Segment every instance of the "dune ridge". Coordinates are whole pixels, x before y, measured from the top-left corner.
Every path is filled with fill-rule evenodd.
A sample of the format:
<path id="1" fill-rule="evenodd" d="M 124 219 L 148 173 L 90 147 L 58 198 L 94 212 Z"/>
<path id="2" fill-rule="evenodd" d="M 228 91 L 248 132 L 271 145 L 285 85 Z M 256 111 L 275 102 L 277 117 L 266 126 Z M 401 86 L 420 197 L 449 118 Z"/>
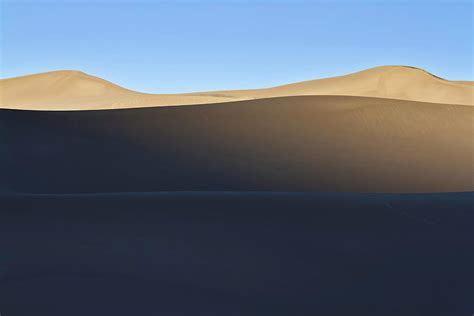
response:
<path id="1" fill-rule="evenodd" d="M 264 89 L 214 91 L 206 92 L 197 92 L 178 94 L 149 94 L 129 90 L 97 77 L 91 76 L 79 71 L 56 71 L 0 80 L 0 108 L 13 109 L 48 110 L 88 110 L 147 107 L 157 106 L 203 104 L 288 96 L 317 95 L 336 95 L 374 97 L 435 103 L 469 105 L 474 105 L 474 84 L 469 81 L 451 81 L 440 78 L 422 69 L 404 66 L 382 66 L 343 76 L 301 82 Z"/>

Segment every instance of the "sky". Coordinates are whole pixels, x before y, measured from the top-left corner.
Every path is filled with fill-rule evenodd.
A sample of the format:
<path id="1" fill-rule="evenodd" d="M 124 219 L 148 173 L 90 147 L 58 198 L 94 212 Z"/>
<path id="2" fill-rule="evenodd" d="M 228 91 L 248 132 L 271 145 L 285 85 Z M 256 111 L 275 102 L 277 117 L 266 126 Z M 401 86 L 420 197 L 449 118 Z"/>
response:
<path id="1" fill-rule="evenodd" d="M 422 68 L 441 77 L 456 80 L 473 80 L 473 1 L 439 0 L 371 0 L 367 1 L 309 0 L 262 0 L 114 1 L 110 0 L 94 1 L 67 0 L 59 1 L 11 1 L 0 0 L 0 79 L 35 73 L 66 69 L 80 70 L 134 90 L 152 93 L 171 93 L 227 89 L 257 88 L 345 74 L 381 65 L 408 65 Z"/>

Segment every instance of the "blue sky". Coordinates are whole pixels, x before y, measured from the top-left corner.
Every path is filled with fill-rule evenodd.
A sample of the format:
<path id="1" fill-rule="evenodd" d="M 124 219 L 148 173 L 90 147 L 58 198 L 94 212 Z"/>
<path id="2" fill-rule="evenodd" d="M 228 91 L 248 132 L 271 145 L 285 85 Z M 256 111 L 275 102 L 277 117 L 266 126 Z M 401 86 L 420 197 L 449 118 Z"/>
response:
<path id="1" fill-rule="evenodd" d="M 268 0 L 176 1 L 73 1 L 18 1 L 1 1 L 0 48 L 0 77 L 5 78 L 40 72 L 67 69 L 80 70 L 106 79 L 131 89 L 147 92 L 164 93 L 225 89 L 255 88 L 344 74 L 379 65 L 396 64 L 418 66 L 447 79 L 473 80 L 473 5 L 471 1 L 414 0 L 330 1 Z"/>

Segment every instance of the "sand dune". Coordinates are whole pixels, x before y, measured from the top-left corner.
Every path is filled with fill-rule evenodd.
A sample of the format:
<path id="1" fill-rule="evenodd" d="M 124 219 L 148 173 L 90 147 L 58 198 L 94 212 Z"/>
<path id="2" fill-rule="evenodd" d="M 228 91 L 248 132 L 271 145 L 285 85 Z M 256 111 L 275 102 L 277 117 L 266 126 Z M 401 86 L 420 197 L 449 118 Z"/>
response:
<path id="1" fill-rule="evenodd" d="M 139 109 L 67 112 L 0 110 L 0 125 L 4 139 L 3 143 L 5 174 L 3 186 L 15 191 L 34 192 L 97 192 L 146 191 L 339 191 L 366 192 L 430 192 L 473 191 L 473 110 L 471 106 L 438 104 L 364 97 L 322 96 L 297 96 L 182 107 L 159 107 Z"/>
<path id="2" fill-rule="evenodd" d="M 385 66 L 339 77 L 303 82 L 265 89 L 158 95 L 135 92 L 78 71 L 61 71 L 1 80 L 1 107 L 9 109 L 36 110 L 91 110 L 103 109 L 107 111 L 22 111 L 0 110 L 0 173 L 6 175 L 0 181 L 0 190 L 9 191 L 58 193 L 64 192 L 176 191 L 322 191 L 381 192 L 438 192 L 473 191 L 473 124 L 474 115 L 472 82 L 448 81 L 413 67 Z M 188 105 L 176 107 L 161 107 L 166 105 Z M 120 108 L 143 108 L 125 110 Z"/>
<path id="3" fill-rule="evenodd" d="M 471 82 L 463 81 L 450 81 L 439 78 L 423 70 L 411 67 L 395 66 L 383 66 L 340 77 L 308 81 L 264 89 L 201 92 L 182 94 L 146 94 L 125 89 L 102 79 L 76 71 L 59 71 L 0 80 L 0 108 L 43 110 L 77 110 L 100 109 L 129 108 L 170 105 L 180 105 L 216 103 L 242 100 L 288 96 L 311 95 L 339 95 L 376 97 L 449 104 L 473 105 L 474 87 Z"/>
<path id="4" fill-rule="evenodd" d="M 137 92 L 123 88 L 105 80 L 77 71 L 57 71 L 1 80 L 0 83 L 0 108 L 47 110 L 79 110 L 125 108 L 141 107 L 159 105 L 194 104 L 224 102 L 230 97 L 201 96 L 187 95 L 156 95 Z M 236 100 L 232 96 L 230 100 Z"/>
<path id="5" fill-rule="evenodd" d="M 474 105 L 474 87 L 470 81 L 449 81 L 435 76 L 419 68 L 400 66 L 382 66 L 344 76 L 302 82 L 265 89 L 233 91 L 219 91 L 218 95 L 230 97 L 266 98 L 280 96 L 311 95 L 335 95 L 358 96 L 375 97 L 425 102 L 451 104 Z M 197 94 L 198 95 L 213 95 L 213 92 Z"/>

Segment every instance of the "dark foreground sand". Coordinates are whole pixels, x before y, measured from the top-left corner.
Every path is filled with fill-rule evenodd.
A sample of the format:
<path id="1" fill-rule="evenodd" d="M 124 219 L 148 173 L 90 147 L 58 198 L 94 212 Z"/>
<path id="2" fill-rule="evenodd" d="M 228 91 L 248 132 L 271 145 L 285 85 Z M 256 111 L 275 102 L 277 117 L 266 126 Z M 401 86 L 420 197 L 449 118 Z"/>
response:
<path id="1" fill-rule="evenodd" d="M 473 193 L 409 195 L 294 193 L 168 193 L 89 195 L 0 195 L 0 310 L 3 315 L 56 315 L 60 316 L 105 315 L 270 315 L 373 315 L 396 316 L 469 315 L 474 309 L 474 255 L 473 248 L 474 214 L 472 208 L 474 197 Z"/>

